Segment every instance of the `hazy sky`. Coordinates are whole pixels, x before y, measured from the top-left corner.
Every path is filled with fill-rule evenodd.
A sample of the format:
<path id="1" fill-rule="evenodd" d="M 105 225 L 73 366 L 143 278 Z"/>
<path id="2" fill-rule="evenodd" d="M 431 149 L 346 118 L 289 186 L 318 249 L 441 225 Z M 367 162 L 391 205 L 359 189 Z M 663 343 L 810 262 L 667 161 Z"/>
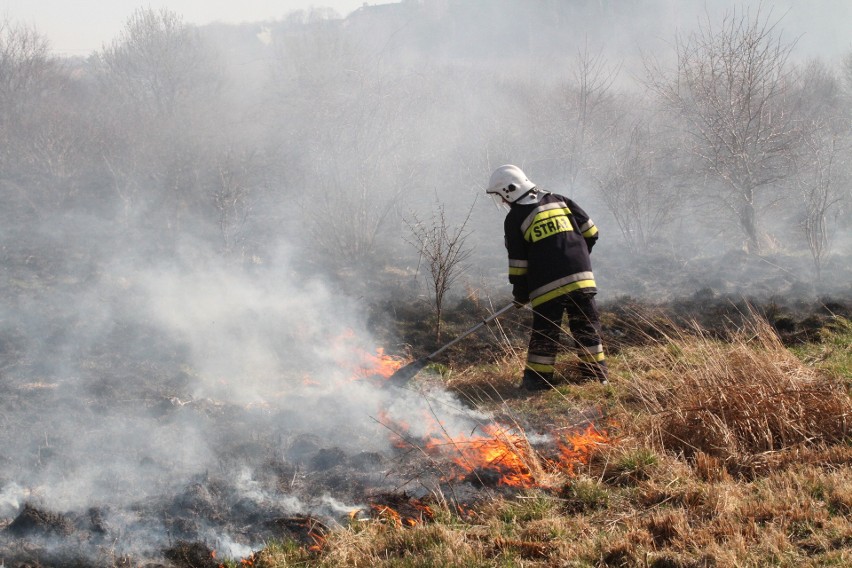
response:
<path id="1" fill-rule="evenodd" d="M 291 11 L 316 7 L 331 7 L 344 16 L 364 4 L 364 0 L 128 0 L 79 0 L 72 2 L 65 0 L 0 0 L 0 18 L 7 17 L 16 23 L 34 25 L 39 32 L 48 38 L 54 51 L 63 55 L 86 55 L 114 39 L 135 9 L 140 7 L 167 8 L 182 16 L 186 23 L 205 24 L 215 21 L 234 23 L 270 19 L 279 19 Z M 369 5 L 389 3 L 384 1 L 368 1 Z"/>
<path id="2" fill-rule="evenodd" d="M 345 16 L 364 4 L 365 0 L 76 0 L 0 0 L 0 18 L 8 16 L 13 22 L 31 25 L 48 38 L 55 52 L 62 55 L 85 55 L 100 48 L 117 36 L 134 10 L 140 7 L 167 8 L 181 15 L 186 22 L 201 25 L 217 21 L 233 23 L 280 19 L 291 11 L 316 7 L 328 7 Z M 798 53 L 808 56 L 834 57 L 852 50 L 852 0 L 762 0 L 762 5 L 776 17 L 781 17 L 786 39 L 798 39 Z M 692 27 L 698 19 L 697 7 L 705 6 L 708 11 L 726 10 L 738 5 L 759 5 L 760 0 L 673 0 L 669 8 L 658 16 L 662 18 L 656 31 L 667 38 L 679 28 Z M 366 0 L 370 5 L 395 3 L 400 0 Z"/>

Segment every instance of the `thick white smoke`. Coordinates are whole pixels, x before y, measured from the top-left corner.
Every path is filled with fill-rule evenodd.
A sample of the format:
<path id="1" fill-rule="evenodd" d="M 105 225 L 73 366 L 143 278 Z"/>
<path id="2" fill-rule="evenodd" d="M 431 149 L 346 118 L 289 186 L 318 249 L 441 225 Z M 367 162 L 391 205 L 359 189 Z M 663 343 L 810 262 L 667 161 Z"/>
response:
<path id="1" fill-rule="evenodd" d="M 364 506 L 343 495 L 290 491 L 280 480 L 270 483 L 268 469 L 298 464 L 291 474 L 294 487 L 318 451 L 331 449 L 347 456 L 373 452 L 388 456 L 399 439 L 398 424 L 410 425 L 405 435 L 417 438 L 434 432 L 438 422 L 449 435 L 470 434 L 484 415 L 471 411 L 444 389 L 391 388 L 362 368 L 379 345 L 366 329 L 359 303 L 328 285 L 320 276 L 299 274 L 286 250 L 268 265 L 245 269 L 214 255 L 196 254 L 166 263 L 105 262 L 98 278 L 74 302 L 64 304 L 65 319 L 76 322 L 54 350 L 31 355 L 49 359 L 48 372 L 38 384 L 23 382 L 33 369 L 24 365 L 10 373 L 12 392 L 27 405 L 5 404 L 3 421 L 11 426 L 0 440 L 0 455 L 12 457 L 0 462 L 0 516 L 11 520 L 26 502 L 41 509 L 76 516 L 98 507 L 110 529 L 133 533 L 133 550 L 154 550 L 169 541 L 169 527 L 141 521 L 134 512 L 144 502 L 201 515 L 196 533 L 238 555 L 262 544 L 233 537 L 214 524 L 205 529 L 204 510 L 213 506 L 191 488 L 213 477 L 228 488 L 228 499 L 279 515 L 311 514 L 331 519 Z M 300 455 L 291 448 L 308 440 L 308 450 Z M 377 484 L 386 483 L 384 471 L 372 473 Z"/>

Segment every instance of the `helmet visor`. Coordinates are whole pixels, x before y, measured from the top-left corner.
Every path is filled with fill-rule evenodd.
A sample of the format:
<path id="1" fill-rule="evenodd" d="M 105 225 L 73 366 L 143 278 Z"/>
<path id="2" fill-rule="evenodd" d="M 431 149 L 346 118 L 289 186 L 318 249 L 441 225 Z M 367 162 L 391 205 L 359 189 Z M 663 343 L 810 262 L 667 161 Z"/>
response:
<path id="1" fill-rule="evenodd" d="M 489 197 L 491 198 L 497 208 L 501 209 L 509 212 L 510 208 L 509 203 L 504 200 L 502 196 L 497 193 L 488 193 Z"/>

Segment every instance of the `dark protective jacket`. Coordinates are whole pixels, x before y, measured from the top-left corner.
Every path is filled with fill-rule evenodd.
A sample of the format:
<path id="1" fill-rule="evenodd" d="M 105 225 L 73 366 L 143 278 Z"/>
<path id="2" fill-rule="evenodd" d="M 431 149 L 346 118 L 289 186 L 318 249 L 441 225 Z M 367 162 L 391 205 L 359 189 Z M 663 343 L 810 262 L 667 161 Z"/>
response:
<path id="1" fill-rule="evenodd" d="M 529 300 L 533 307 L 559 296 L 578 290 L 597 292 L 589 254 L 598 237 L 598 230 L 590 218 L 575 202 L 559 194 L 546 193 L 538 203 L 526 205 L 512 204 L 504 222 L 505 242 L 509 259 L 509 280 L 513 285 L 513 293 L 518 300 Z"/>

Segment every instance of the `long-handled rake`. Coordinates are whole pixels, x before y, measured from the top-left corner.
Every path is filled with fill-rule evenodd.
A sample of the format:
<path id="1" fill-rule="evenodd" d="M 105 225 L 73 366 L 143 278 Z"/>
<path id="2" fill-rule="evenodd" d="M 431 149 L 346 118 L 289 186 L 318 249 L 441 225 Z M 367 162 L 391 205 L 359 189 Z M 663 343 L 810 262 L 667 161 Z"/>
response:
<path id="1" fill-rule="evenodd" d="M 435 357 L 456 343 L 479 329 L 514 307 L 514 302 L 512 302 L 478 323 L 436 351 L 426 356 L 412 362 L 402 367 L 396 371 L 389 377 L 388 382 L 397 386 L 403 386 L 417 374 L 421 370 Z"/>

